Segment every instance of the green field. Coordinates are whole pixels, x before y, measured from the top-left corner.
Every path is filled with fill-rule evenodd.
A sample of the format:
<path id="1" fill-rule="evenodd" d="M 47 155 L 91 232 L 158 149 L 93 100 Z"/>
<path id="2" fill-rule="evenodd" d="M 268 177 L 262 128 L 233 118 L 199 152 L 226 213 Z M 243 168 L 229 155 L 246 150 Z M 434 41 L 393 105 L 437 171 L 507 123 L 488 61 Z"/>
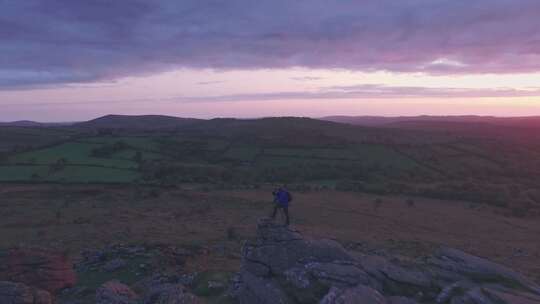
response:
<path id="1" fill-rule="evenodd" d="M 261 149 L 257 147 L 252 147 L 246 146 L 248 147 L 232 147 L 224 152 L 222 156 L 222 157 L 227 160 L 232 160 L 244 162 L 252 162 L 254 161 L 256 156 L 261 152 Z"/>
<path id="2" fill-rule="evenodd" d="M 319 149 L 277 148 L 265 149 L 260 158 L 259 163 L 267 165 L 272 164 L 280 165 L 303 164 L 313 164 L 346 165 L 362 166 L 367 167 L 373 166 L 386 167 L 392 167 L 398 170 L 412 170 L 417 166 L 416 162 L 408 158 L 386 146 L 365 144 L 366 145 L 357 145 L 346 148 L 337 149 L 335 148 Z"/>
<path id="3" fill-rule="evenodd" d="M 334 144 L 333 140 L 324 145 L 291 146 L 289 138 L 280 143 L 274 138 L 267 142 L 263 140 L 252 141 L 252 138 L 181 135 L 161 135 L 147 134 L 134 136 L 87 136 L 50 146 L 13 153 L 2 161 L 3 166 L 0 175 L 1 181 L 94 182 L 130 182 L 143 178 L 148 182 L 158 181 L 164 176 L 169 180 L 199 180 L 204 173 L 200 169 L 207 165 L 225 172 L 227 182 L 246 182 L 245 178 L 253 178 L 259 181 L 267 179 L 291 182 L 305 182 L 323 180 L 326 172 L 332 180 L 359 178 L 367 175 L 371 177 L 405 174 L 409 172 L 420 172 L 419 168 L 435 172 L 461 173 L 473 167 L 477 170 L 496 170 L 496 164 L 482 156 L 482 147 L 474 146 L 469 148 L 465 144 L 450 146 L 436 144 L 427 146 L 406 146 L 366 143 Z M 219 181 L 220 177 L 213 176 L 208 180 Z M 184 169 L 190 165 L 195 165 L 194 169 Z"/>
<path id="4" fill-rule="evenodd" d="M 85 138 L 78 141 L 83 142 L 101 144 L 113 144 L 117 142 L 122 142 L 133 148 L 138 149 L 150 151 L 159 151 L 159 144 L 156 140 L 156 138 L 145 136 L 147 137 L 138 136 L 140 137 L 124 136 L 102 136 L 98 137 L 93 137 Z"/>
<path id="5" fill-rule="evenodd" d="M 45 165 L 0 165 L 0 182 L 32 182 L 36 183 L 43 182 L 82 183 L 126 183 L 134 181 L 140 178 L 140 174 L 136 170 L 113 168 L 69 165 L 59 171 L 55 171 L 51 172 L 50 167 Z"/>
<path id="6" fill-rule="evenodd" d="M 140 136 L 106 136 L 80 137 L 71 141 L 27 151 L 13 153 L 4 160 L 0 180 L 4 181 L 55 182 L 130 182 L 143 178 L 148 182 L 158 181 L 162 178 L 169 180 L 207 180 L 218 181 L 222 178 L 229 182 L 246 182 L 245 177 L 263 181 L 267 178 L 301 181 L 324 179 L 324 171 L 333 170 L 332 178 L 339 177 L 334 171 L 349 168 L 377 168 L 401 171 L 413 170 L 417 166 L 416 162 L 384 145 L 364 144 L 352 144 L 343 146 L 319 148 L 310 146 L 304 148 L 290 147 L 287 140 L 281 146 L 272 140 L 271 144 L 246 141 L 240 138 L 192 137 L 150 135 Z M 211 172 L 226 172 L 224 177 L 215 176 L 202 178 L 206 171 L 199 168 L 212 168 Z M 342 177 L 349 179 L 352 173 L 346 172 Z"/>
<path id="7" fill-rule="evenodd" d="M 33 148 L 56 143 L 62 141 L 67 140 L 76 133 L 69 129 L 47 128 L 14 127 L 0 127 L 0 152 L 6 151 L 17 150 L 28 148 Z"/>
<path id="8" fill-rule="evenodd" d="M 195 127 L 180 128 L 168 131 L 106 130 L 90 130 L 71 127 L 53 128 L 0 127 L 0 182 L 109 183 L 142 183 L 164 185 L 187 183 L 200 183 L 218 187 L 256 186 L 266 183 L 282 183 L 320 187 L 329 185 L 347 191 L 362 191 L 380 194 L 411 194 L 443 199 L 459 199 L 520 208 L 529 206 L 540 199 L 540 187 L 532 182 L 540 177 L 540 146 L 534 138 L 523 140 L 521 130 L 516 131 L 515 136 L 499 137 L 471 136 L 465 133 L 450 134 L 433 131 L 415 131 L 358 127 L 297 118 L 277 118 L 254 120 L 209 120 Z"/>
<path id="9" fill-rule="evenodd" d="M 68 164 L 85 165 L 98 165 L 108 167 L 133 169 L 137 167 L 137 164 L 133 161 L 114 158 L 100 158 L 91 156 L 93 149 L 100 147 L 100 144 L 95 144 L 75 142 L 71 142 L 48 148 L 17 154 L 7 160 L 11 164 L 28 164 L 49 165 L 54 163 L 61 159 L 65 159 Z"/>
<path id="10" fill-rule="evenodd" d="M 13 153 L 3 161 L 0 167 L 0 181 L 8 181 L 35 182 L 90 183 L 96 182 L 101 183 L 127 183 L 140 179 L 141 173 L 138 169 L 137 156 L 143 161 L 166 159 L 164 155 L 151 151 L 151 149 L 157 149 L 158 145 L 152 138 L 128 137 L 91 137 L 83 139 L 74 140 L 69 142 L 23 152 Z M 127 144 L 121 150 L 116 151 L 105 157 L 94 156 L 95 149 L 111 146 L 119 142 Z"/>
<path id="11" fill-rule="evenodd" d="M 25 165 L 0 165 L 0 181 L 4 182 L 9 181 L 39 181 L 38 177 L 48 175 L 49 166 Z"/>

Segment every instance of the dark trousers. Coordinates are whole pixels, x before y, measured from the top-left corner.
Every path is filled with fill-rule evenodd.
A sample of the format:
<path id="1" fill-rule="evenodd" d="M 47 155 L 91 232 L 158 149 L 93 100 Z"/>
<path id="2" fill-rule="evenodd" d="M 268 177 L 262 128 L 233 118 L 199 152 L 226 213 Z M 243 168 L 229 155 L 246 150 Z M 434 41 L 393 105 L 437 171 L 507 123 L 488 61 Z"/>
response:
<path id="1" fill-rule="evenodd" d="M 274 219 L 278 210 L 278 209 L 282 209 L 285 215 L 286 219 L 286 224 L 289 225 L 289 219 L 288 206 L 283 206 L 279 204 L 275 204 L 274 207 L 273 212 L 271 217 Z"/>

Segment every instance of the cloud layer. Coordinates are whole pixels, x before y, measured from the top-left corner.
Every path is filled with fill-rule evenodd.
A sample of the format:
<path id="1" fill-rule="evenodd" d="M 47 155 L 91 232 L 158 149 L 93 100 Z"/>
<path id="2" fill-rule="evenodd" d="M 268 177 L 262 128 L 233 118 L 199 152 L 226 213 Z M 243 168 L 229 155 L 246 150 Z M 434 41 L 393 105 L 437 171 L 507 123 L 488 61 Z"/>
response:
<path id="1" fill-rule="evenodd" d="M 384 70 L 403 72 L 454 73 L 511 73 L 540 71 L 540 0 L 410 0 L 406 1 L 384 0 L 367 0 L 363 1 L 327 0 L 207 0 L 116 1 L 100 0 L 28 0 L 22 1 L 0 0 L 0 88 L 61 83 L 84 82 L 151 73 L 179 68 L 247 69 L 300 67 L 317 68 L 340 68 L 365 71 Z"/>
<path id="2" fill-rule="evenodd" d="M 246 102 L 306 100 L 332 100 L 353 99 L 357 100 L 400 99 L 405 98 L 426 99 L 437 98 L 466 99 L 470 98 L 533 97 L 540 96 L 540 88 L 517 89 L 509 88 L 485 89 L 457 88 L 436 88 L 424 87 L 390 86 L 379 84 L 363 84 L 351 86 L 344 86 L 322 87 L 312 92 L 296 91 L 287 91 L 243 94 L 193 96 L 170 96 L 132 99 L 122 99 L 84 100 L 64 102 L 60 101 L 19 102 L 3 103 L 2 107 L 25 107 L 61 105 L 96 105 L 100 104 L 107 105 L 115 104 L 176 103 L 205 103 L 228 102 Z"/>

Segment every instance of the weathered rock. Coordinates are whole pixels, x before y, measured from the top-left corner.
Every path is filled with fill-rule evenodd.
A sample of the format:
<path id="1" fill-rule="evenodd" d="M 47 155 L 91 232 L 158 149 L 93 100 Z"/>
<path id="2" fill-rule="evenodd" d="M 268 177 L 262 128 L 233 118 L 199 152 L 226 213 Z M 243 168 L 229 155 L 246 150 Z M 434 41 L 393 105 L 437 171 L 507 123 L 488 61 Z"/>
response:
<path id="1" fill-rule="evenodd" d="M 384 296 L 379 293 L 378 291 L 367 286 L 360 285 L 356 287 L 343 290 L 333 287 L 329 292 L 319 303 L 322 304 L 355 304 L 359 303 L 366 304 L 388 304 Z"/>
<path id="2" fill-rule="evenodd" d="M 143 302 L 145 304 L 198 304 L 203 302 L 199 298 L 192 294 L 187 291 L 183 285 L 179 284 L 174 284 L 166 283 L 168 284 L 157 285 L 152 287 L 145 296 Z"/>
<path id="3" fill-rule="evenodd" d="M 9 282 L 5 281 L 0 281 L 0 303 L 5 304 L 53 304 L 52 298 L 49 292 L 42 290 L 30 287 L 22 283 Z"/>
<path id="4" fill-rule="evenodd" d="M 129 304 L 134 303 L 138 296 L 126 285 L 115 280 L 104 283 L 96 292 L 96 304 Z"/>
<path id="5" fill-rule="evenodd" d="M 193 284 L 196 274 L 197 273 L 193 273 L 189 274 L 183 274 L 178 277 L 178 283 L 179 283 L 185 286 L 190 286 Z"/>
<path id="6" fill-rule="evenodd" d="M 393 296 L 391 297 L 387 297 L 387 300 L 388 304 L 418 304 L 418 302 L 412 299 L 405 297 L 397 296 Z"/>
<path id="7" fill-rule="evenodd" d="M 61 294 L 62 296 L 75 297 L 83 297 L 83 296 L 92 294 L 95 291 L 93 291 L 89 288 L 86 286 L 74 286 L 76 287 L 69 288 L 62 290 Z"/>
<path id="8" fill-rule="evenodd" d="M 126 251 L 129 255 L 136 256 L 134 255 L 139 255 L 145 252 L 145 247 L 138 245 L 133 245 L 135 246 L 131 246 L 127 248 L 126 247 Z"/>
<path id="9" fill-rule="evenodd" d="M 242 252 L 242 266 L 232 293 L 241 303 L 321 303 L 325 304 L 342 303 L 375 303 L 398 304 L 433 303 L 444 304 L 469 304 L 540 303 L 540 289 L 531 281 L 510 269 L 478 257 L 472 256 L 455 249 L 443 248 L 430 257 L 419 259 L 402 258 L 385 253 L 352 256 L 338 243 L 330 240 L 312 241 L 304 239 L 299 231 L 289 227 L 277 225 L 267 220 L 261 220 L 258 225 L 257 238 L 254 242 L 246 243 Z"/>
<path id="10" fill-rule="evenodd" d="M 256 275 L 264 276 L 268 276 L 280 274 L 293 267 L 298 263 L 304 261 L 332 262 L 338 260 L 353 260 L 350 256 L 339 243 L 330 240 L 306 241 L 299 232 L 287 226 L 282 226 L 274 224 L 271 220 L 264 219 L 259 221 L 257 232 L 258 237 L 257 242 L 244 244 L 243 253 L 243 266 Z"/>
<path id="11" fill-rule="evenodd" d="M 78 263 L 74 265 L 75 269 L 79 272 L 85 272 L 91 269 L 96 267 L 106 261 L 107 257 L 105 252 L 102 250 L 85 250 L 81 252 L 82 260 L 78 262 Z"/>
<path id="12" fill-rule="evenodd" d="M 14 249 L 9 251 L 5 254 L 0 256 L 0 280 L 18 282 L 23 283 L 29 286 L 46 290 L 53 294 L 64 288 L 73 286 L 76 282 L 76 277 L 71 260 L 66 256 L 57 252 L 39 249 Z"/>
<path id="13" fill-rule="evenodd" d="M 40 289 L 33 289 L 34 300 L 34 304 L 51 304 L 54 302 L 53 297 L 48 291 Z"/>
<path id="14" fill-rule="evenodd" d="M 513 290 L 506 290 L 506 291 L 490 289 L 485 287 L 484 292 L 488 293 L 492 298 L 497 298 L 500 302 L 504 303 L 519 304 L 536 304 L 540 303 L 540 296 L 534 295 L 529 293 L 521 292 Z"/>
<path id="15" fill-rule="evenodd" d="M 367 283 L 367 275 L 362 270 L 351 264 L 345 264 L 352 261 L 351 257 L 339 243 L 329 240 L 321 240 L 313 241 L 305 240 L 299 232 L 291 227 L 278 225 L 270 220 L 264 219 L 259 221 L 257 232 L 258 237 L 255 243 L 246 243 L 243 248 L 243 257 L 241 277 L 247 287 L 243 289 L 246 293 L 252 293 L 248 298 L 253 299 L 253 293 L 257 293 L 258 289 L 254 285 L 264 285 L 275 286 L 277 290 L 281 289 L 280 283 L 284 283 L 290 295 L 286 297 L 284 292 L 272 292 L 272 288 L 260 296 L 270 302 L 279 299 L 286 301 L 291 297 L 301 303 L 312 302 L 319 299 L 327 290 L 331 286 L 335 284 L 342 286 L 353 286 L 359 283 Z"/>
<path id="16" fill-rule="evenodd" d="M 460 295 L 460 294 L 455 295 L 451 300 L 443 303 L 460 304 L 534 304 L 540 303 L 540 296 L 535 295 L 530 293 L 517 290 L 511 290 L 502 286 L 492 285 L 490 286 L 478 286 L 470 289 Z"/>
<path id="17" fill-rule="evenodd" d="M 464 302 L 464 303 L 485 304 L 496 304 L 501 303 L 499 302 L 497 297 L 493 297 L 488 293 L 484 292 L 484 290 L 480 287 L 476 287 L 472 289 L 471 289 L 465 293 L 465 294 L 462 298 Z"/>
<path id="18" fill-rule="evenodd" d="M 313 277 L 329 286 L 344 287 L 351 287 L 360 284 L 365 285 L 369 284 L 368 274 L 358 267 L 350 263 L 337 261 L 336 262 L 322 263 L 316 262 L 310 263 L 305 266 Z"/>
<path id="19" fill-rule="evenodd" d="M 381 288 L 376 288 L 386 293 L 413 296 L 421 291 L 430 290 L 434 290 L 438 287 L 432 285 L 434 281 L 430 275 L 417 266 L 410 265 L 406 267 L 390 262 L 389 260 L 379 256 L 365 256 L 359 259 L 359 263 L 366 272 L 380 284 Z M 371 283 L 370 285 L 374 286 L 377 284 Z"/>
<path id="20" fill-rule="evenodd" d="M 94 264 L 102 262 L 106 260 L 106 253 L 102 250 L 86 250 L 80 253 L 83 258 L 85 263 L 88 264 Z"/>
<path id="21" fill-rule="evenodd" d="M 436 299 L 436 303 L 441 304 L 449 302 L 452 298 L 456 296 L 464 293 L 469 289 L 474 287 L 473 283 L 469 281 L 459 281 L 447 286 L 444 288 L 442 290 L 438 295 Z"/>
<path id="22" fill-rule="evenodd" d="M 337 242 L 333 240 L 325 239 L 315 240 L 307 241 L 309 251 L 306 260 L 310 260 L 310 259 L 320 262 L 347 261 L 352 261 L 353 259 L 349 253 L 344 249 L 342 245 Z"/>
<path id="23" fill-rule="evenodd" d="M 282 304 L 293 303 L 289 296 L 288 297 L 275 280 L 262 277 L 258 277 L 248 272 L 243 271 L 240 276 L 240 279 L 234 291 L 234 295 L 238 301 L 239 304 L 249 304 L 253 303 L 268 304 Z"/>
<path id="24" fill-rule="evenodd" d="M 286 281 L 292 286 L 296 288 L 302 289 L 307 288 L 309 287 L 311 283 L 311 279 L 309 274 L 307 270 L 303 267 L 298 267 L 300 268 L 293 268 L 286 271 L 284 273 Z"/>
<path id="25" fill-rule="evenodd" d="M 126 261 L 120 258 L 116 258 L 116 259 L 111 260 L 108 262 L 103 266 L 103 270 L 109 272 L 113 272 L 121 269 L 126 267 L 127 263 Z"/>
<path id="26" fill-rule="evenodd" d="M 281 284 L 286 292 L 298 303 L 315 303 L 327 293 L 329 288 L 329 284 L 320 281 L 305 267 L 299 267 L 288 270 L 284 273 L 285 277 L 281 279 Z"/>
<path id="27" fill-rule="evenodd" d="M 440 249 L 429 261 L 430 264 L 448 272 L 455 273 L 475 281 L 480 281 L 495 282 L 512 288 L 519 287 L 535 294 L 540 295 L 540 287 L 530 280 L 514 271 L 503 266 L 484 259 L 479 257 L 473 256 L 456 249 L 444 247 Z"/>
<path id="28" fill-rule="evenodd" d="M 175 261 L 177 265 L 184 265 L 188 259 L 190 257 L 194 255 L 194 252 L 188 250 L 184 248 L 174 247 L 169 253 L 171 258 Z"/>
<path id="29" fill-rule="evenodd" d="M 267 243 L 276 243 L 293 241 L 297 240 L 299 241 L 303 241 L 303 237 L 300 232 L 289 226 L 276 225 L 271 219 L 267 218 L 263 218 L 258 221 L 257 226 L 257 238 L 261 241 Z"/>

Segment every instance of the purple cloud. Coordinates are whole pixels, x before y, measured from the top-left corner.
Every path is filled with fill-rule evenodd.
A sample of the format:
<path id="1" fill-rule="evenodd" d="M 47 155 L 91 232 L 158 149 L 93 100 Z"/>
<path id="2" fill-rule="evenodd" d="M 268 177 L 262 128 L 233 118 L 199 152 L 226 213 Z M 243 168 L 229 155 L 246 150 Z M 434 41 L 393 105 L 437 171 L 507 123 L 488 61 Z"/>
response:
<path id="1" fill-rule="evenodd" d="M 323 77 L 307 76 L 303 76 L 301 77 L 293 77 L 289 78 L 292 80 L 299 81 L 313 81 L 325 79 Z"/>
<path id="2" fill-rule="evenodd" d="M 344 86 L 324 87 L 312 92 L 279 92 L 212 96 L 192 97 L 179 97 L 167 98 L 171 101 L 190 102 L 224 102 L 247 101 L 291 100 L 306 100 L 325 99 L 329 100 L 350 99 L 377 99 L 400 98 L 470 98 L 493 97 L 533 97 L 540 96 L 540 88 L 518 89 L 507 88 L 487 89 L 455 88 L 438 88 L 420 87 L 390 86 L 375 84 L 364 84 L 353 86 Z"/>
<path id="3" fill-rule="evenodd" d="M 226 81 L 221 80 L 217 80 L 215 81 L 204 81 L 196 83 L 199 85 L 212 85 L 225 83 Z"/>
<path id="4" fill-rule="evenodd" d="M 436 88 L 424 87 L 390 86 L 379 84 L 363 84 L 352 86 L 344 86 L 322 87 L 315 91 L 310 92 L 304 91 L 290 91 L 263 93 L 240 94 L 197 96 L 174 96 L 154 98 L 122 99 L 91 100 L 71 101 L 33 102 L 19 103 L 14 101 L 1 104 L 2 107 L 15 107 L 55 106 L 82 104 L 80 105 L 115 104 L 130 104 L 155 102 L 178 103 L 213 102 L 238 102 L 251 101 L 255 102 L 279 100 L 330 100 L 353 99 L 363 100 L 413 98 L 419 99 L 426 98 L 475 98 L 498 97 L 535 97 L 540 96 L 540 87 L 523 89 L 502 88 L 488 89 L 455 88 L 447 87 Z"/>
<path id="5" fill-rule="evenodd" d="M 540 0 L 483 0 L 461 1 L 439 0 L 368 0 L 364 1 L 288 0 L 210 0 L 115 1 L 95 0 L 32 0 L 18 1 L 0 0 L 0 87 L 57 83 L 82 82 L 158 72 L 180 67 L 230 69 L 280 68 L 294 67 L 321 68 L 341 68 L 366 71 L 385 70 L 402 72 L 455 73 L 507 73 L 540 71 Z"/>

